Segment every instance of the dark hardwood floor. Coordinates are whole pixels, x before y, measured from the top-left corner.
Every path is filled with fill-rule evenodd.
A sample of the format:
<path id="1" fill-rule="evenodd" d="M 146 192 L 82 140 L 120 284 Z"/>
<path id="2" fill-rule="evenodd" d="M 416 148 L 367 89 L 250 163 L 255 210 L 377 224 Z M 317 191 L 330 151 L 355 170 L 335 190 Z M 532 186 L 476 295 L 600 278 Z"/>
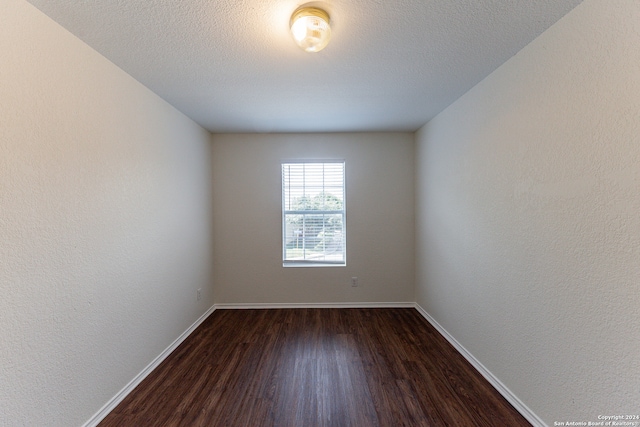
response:
<path id="1" fill-rule="evenodd" d="M 150 426 L 288 426 L 294 427 L 333 426 L 391 427 L 407 426 L 531 426 L 415 309 L 270 309 L 266 310 L 216 310 L 202 325 L 103 420 L 99 427 Z"/>

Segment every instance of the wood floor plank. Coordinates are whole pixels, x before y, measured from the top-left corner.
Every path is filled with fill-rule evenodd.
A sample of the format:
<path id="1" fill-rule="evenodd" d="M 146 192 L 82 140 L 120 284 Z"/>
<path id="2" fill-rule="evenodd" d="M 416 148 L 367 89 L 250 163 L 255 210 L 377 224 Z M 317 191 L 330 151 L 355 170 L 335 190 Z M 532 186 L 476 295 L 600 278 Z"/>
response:
<path id="1" fill-rule="evenodd" d="M 313 427 L 360 427 L 531 426 L 415 309 L 306 309 L 238 310 L 217 310 L 100 423 L 100 427 L 144 426 Z"/>

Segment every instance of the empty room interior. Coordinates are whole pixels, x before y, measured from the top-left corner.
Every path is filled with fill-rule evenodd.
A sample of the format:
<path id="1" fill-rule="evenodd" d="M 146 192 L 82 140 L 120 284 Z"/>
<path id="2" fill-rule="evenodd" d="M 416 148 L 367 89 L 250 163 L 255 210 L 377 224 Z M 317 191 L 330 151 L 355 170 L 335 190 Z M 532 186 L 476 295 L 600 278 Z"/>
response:
<path id="1" fill-rule="evenodd" d="M 326 14 L 331 38 L 320 52 L 306 52 L 292 39 L 292 13 L 305 3 L 291 0 L 176 1 L 1 0 L 0 11 L 0 426 L 95 426 L 209 317 L 239 311 L 258 316 L 298 309 L 404 309 L 418 314 L 422 325 L 433 327 L 533 426 L 617 424 L 640 426 L 640 4 L 638 0 L 396 0 L 328 0 L 309 4 Z M 334 222 L 313 233 L 313 249 L 300 249 L 298 220 L 309 218 L 298 201 L 282 202 L 296 181 L 284 174 L 317 164 L 341 166 L 341 202 L 316 210 Z M 213 361 L 225 345 L 208 351 Z"/>

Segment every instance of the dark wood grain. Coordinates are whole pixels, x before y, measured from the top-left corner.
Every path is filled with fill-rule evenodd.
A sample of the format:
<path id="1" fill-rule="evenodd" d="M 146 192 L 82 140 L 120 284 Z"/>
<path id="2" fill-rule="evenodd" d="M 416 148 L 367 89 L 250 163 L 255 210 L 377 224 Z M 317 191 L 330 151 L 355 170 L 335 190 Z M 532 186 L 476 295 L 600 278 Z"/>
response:
<path id="1" fill-rule="evenodd" d="M 270 309 L 266 310 L 217 310 L 101 422 L 100 427 L 145 426 L 279 426 L 304 427 L 489 426 L 531 426 L 415 309 Z"/>

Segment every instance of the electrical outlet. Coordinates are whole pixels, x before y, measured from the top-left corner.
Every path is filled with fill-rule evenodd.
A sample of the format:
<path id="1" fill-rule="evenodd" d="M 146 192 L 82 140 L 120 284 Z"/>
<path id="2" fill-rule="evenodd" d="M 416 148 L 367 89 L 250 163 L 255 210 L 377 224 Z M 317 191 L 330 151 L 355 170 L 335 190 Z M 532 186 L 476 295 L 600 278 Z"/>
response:
<path id="1" fill-rule="evenodd" d="M 359 286 L 359 282 L 358 277 L 352 277 L 351 280 L 351 286 L 353 287 L 357 287 Z"/>
<path id="2" fill-rule="evenodd" d="M 201 290 L 202 292 L 201 288 L 197 290 L 197 301 L 200 301 L 201 299 Z"/>

